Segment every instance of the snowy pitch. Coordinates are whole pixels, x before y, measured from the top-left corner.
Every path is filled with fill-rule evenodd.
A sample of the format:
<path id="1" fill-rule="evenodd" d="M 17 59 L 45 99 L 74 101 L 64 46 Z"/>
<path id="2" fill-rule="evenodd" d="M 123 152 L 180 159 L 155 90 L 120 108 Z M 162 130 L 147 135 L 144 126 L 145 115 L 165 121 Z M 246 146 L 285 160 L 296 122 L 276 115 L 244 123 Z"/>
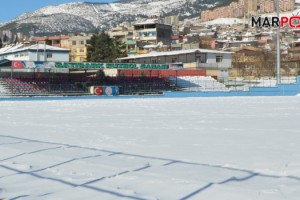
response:
<path id="1" fill-rule="evenodd" d="M 296 97 L 251 97 L 217 98 L 129 99 L 64 100 L 42 101 L 0 101 L 0 199 L 76 200 L 89 199 L 109 200 L 113 199 L 158 200 L 192 199 L 197 200 L 281 200 L 285 199 L 298 200 L 300 195 L 300 96 Z"/>

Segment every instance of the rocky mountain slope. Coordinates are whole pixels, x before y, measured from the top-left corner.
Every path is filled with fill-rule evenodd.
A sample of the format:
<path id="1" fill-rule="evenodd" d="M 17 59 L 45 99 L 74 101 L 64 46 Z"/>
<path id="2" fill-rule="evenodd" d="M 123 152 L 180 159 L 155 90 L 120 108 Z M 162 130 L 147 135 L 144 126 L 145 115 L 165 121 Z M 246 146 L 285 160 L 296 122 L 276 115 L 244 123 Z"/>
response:
<path id="1" fill-rule="evenodd" d="M 106 30 L 119 24 L 126 21 L 131 22 L 151 15 L 155 15 L 163 17 L 173 15 L 178 15 L 181 19 L 188 18 L 198 17 L 202 10 L 224 5 L 229 4 L 232 0 L 121 0 L 114 3 L 103 3 L 81 2 L 68 3 L 59 5 L 48 6 L 35 11 L 31 13 L 26 13 L 6 23 L 0 25 L 0 30 L 10 30 L 14 33 L 21 32 L 27 35 L 47 35 L 57 33 L 82 32 L 94 32 L 96 29 L 101 30 Z"/>

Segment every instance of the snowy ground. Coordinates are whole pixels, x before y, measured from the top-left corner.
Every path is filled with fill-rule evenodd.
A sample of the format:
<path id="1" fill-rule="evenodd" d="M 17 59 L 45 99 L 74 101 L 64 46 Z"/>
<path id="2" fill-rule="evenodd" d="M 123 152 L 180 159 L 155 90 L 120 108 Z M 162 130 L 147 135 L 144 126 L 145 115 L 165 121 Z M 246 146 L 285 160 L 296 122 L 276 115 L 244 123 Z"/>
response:
<path id="1" fill-rule="evenodd" d="M 298 200 L 300 195 L 300 96 L 296 97 L 257 97 L 211 98 L 149 99 L 114 99 L 39 101 L 0 101 L 0 199 L 43 199 L 47 200 L 86 199 L 134 199 L 138 200 L 149 199 L 171 200 L 176 199 L 217 200 L 225 199 L 232 200 L 280 200 L 284 199 Z"/>

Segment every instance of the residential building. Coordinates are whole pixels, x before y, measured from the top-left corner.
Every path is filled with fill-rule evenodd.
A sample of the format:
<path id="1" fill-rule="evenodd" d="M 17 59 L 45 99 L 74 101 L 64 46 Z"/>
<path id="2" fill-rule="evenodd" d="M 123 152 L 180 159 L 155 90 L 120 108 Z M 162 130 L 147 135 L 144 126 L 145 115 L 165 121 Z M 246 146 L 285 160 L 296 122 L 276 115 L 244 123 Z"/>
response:
<path id="1" fill-rule="evenodd" d="M 172 26 L 170 25 L 159 23 L 157 19 L 148 19 L 148 20 L 134 24 L 134 38 L 136 42 L 137 48 L 137 54 L 141 54 L 148 53 L 150 49 L 144 48 L 147 45 L 156 45 L 161 44 L 166 45 L 170 45 L 172 41 L 171 36 L 172 38 Z"/>
<path id="2" fill-rule="evenodd" d="M 230 71 L 230 76 L 234 77 L 239 76 L 237 77 L 244 76 L 257 76 L 259 77 L 272 75 L 272 73 L 274 70 L 275 59 L 274 55 L 275 54 L 270 51 L 265 51 L 265 50 L 261 48 L 247 47 L 242 47 L 240 48 L 236 48 L 231 50 L 236 53 L 233 54 L 232 61 L 233 67 Z"/>
<path id="3" fill-rule="evenodd" d="M 115 27 L 117 28 L 113 28 L 109 31 L 107 33 L 110 37 L 116 39 L 120 40 L 124 42 L 126 42 L 128 36 L 131 35 L 132 37 L 133 33 L 133 30 L 128 29 L 130 28 L 120 27 Z"/>
<path id="4" fill-rule="evenodd" d="M 68 50 L 70 46 L 69 43 L 70 36 L 64 35 L 60 36 L 53 36 L 37 37 L 34 39 L 36 42 L 36 43 L 40 44 L 44 44 L 48 45 L 63 48 L 67 48 Z"/>
<path id="5" fill-rule="evenodd" d="M 238 18 L 246 16 L 249 17 L 249 16 L 264 13 L 271 13 L 276 11 L 275 1 L 273 0 L 239 0 L 236 2 L 232 2 L 230 5 L 209 10 L 203 11 L 201 12 L 200 19 L 201 22 L 204 22 L 220 18 Z M 295 8 L 295 0 L 280 0 L 280 10 L 283 12 L 289 11 L 293 11 Z"/>
<path id="6" fill-rule="evenodd" d="M 87 55 L 87 46 L 88 40 L 92 39 L 91 38 L 91 35 L 73 35 L 75 36 L 70 36 L 69 41 L 70 57 L 70 61 L 73 62 L 82 62 L 86 61 Z"/>
<path id="7" fill-rule="evenodd" d="M 172 25 L 172 29 L 174 34 L 178 34 L 179 32 L 179 17 L 177 16 L 168 16 L 164 18 L 164 22 L 165 24 L 169 24 Z"/>
<path id="8" fill-rule="evenodd" d="M 87 54 L 87 49 L 86 44 L 87 46 L 87 41 L 91 39 L 91 35 L 83 35 L 77 34 L 79 35 L 69 35 L 55 36 L 39 37 L 35 38 L 35 41 L 39 44 L 43 45 L 44 44 L 56 47 L 70 49 L 70 61 L 73 62 L 83 62 L 86 60 Z"/>
<path id="9" fill-rule="evenodd" d="M 127 54 L 131 55 L 135 55 L 137 52 L 136 41 L 134 38 L 134 31 L 132 26 L 121 26 L 117 27 L 112 29 L 113 30 L 108 31 L 108 35 L 112 38 L 120 40 L 125 43 L 126 47 L 126 50 Z"/>
<path id="10" fill-rule="evenodd" d="M 166 18 L 165 16 L 164 23 L 167 24 L 174 25 L 175 26 L 179 26 L 179 17 L 177 16 L 167 16 Z"/>

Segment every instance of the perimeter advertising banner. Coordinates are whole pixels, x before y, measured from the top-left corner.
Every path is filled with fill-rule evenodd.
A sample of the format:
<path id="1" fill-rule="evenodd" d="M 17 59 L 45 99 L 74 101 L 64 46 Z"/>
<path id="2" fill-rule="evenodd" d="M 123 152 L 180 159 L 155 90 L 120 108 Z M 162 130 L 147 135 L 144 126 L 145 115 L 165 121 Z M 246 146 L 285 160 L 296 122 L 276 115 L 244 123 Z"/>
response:
<path id="1" fill-rule="evenodd" d="M 36 68 L 54 68 L 55 66 L 55 62 L 51 62 L 35 61 L 12 61 L 12 68 L 15 69 L 19 69 Z"/>
<path id="2" fill-rule="evenodd" d="M 68 69 L 133 69 L 164 70 L 169 70 L 167 69 L 174 70 L 183 69 L 183 64 L 147 64 L 125 63 L 91 63 L 81 62 L 83 63 L 75 62 L 46 62 L 38 61 L 34 62 L 30 61 L 12 61 L 12 68 L 16 69 L 37 68 Z"/>
<path id="3" fill-rule="evenodd" d="M 165 69 L 169 69 L 169 65 L 167 64 L 146 64 L 126 63 L 80 63 L 62 62 L 56 62 L 55 65 L 56 68 L 60 68 L 79 69 L 161 69 L 159 70 Z"/>

